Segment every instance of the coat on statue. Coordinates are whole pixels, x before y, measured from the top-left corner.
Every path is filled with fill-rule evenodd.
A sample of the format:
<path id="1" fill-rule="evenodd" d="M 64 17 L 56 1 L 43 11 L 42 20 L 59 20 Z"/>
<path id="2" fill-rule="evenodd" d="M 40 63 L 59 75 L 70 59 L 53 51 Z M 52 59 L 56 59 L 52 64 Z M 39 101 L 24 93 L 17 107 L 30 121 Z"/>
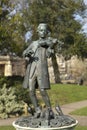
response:
<path id="1" fill-rule="evenodd" d="M 47 49 L 49 48 L 42 46 L 44 47 L 40 46 L 39 47 L 39 42 L 37 41 L 35 41 L 31 43 L 29 47 L 25 50 L 23 54 L 25 55 L 29 53 L 31 50 L 33 53 L 31 57 L 30 56 L 29 62 L 27 66 L 26 73 L 24 79 L 23 86 L 24 88 L 28 88 L 29 86 L 29 78 L 30 80 L 33 76 L 36 70 L 38 74 L 37 75 L 41 81 L 41 86 L 38 86 L 42 89 L 49 89 L 50 87 L 49 75 L 48 71 L 47 56 Z M 37 89 L 38 85 L 36 82 L 36 87 Z"/>

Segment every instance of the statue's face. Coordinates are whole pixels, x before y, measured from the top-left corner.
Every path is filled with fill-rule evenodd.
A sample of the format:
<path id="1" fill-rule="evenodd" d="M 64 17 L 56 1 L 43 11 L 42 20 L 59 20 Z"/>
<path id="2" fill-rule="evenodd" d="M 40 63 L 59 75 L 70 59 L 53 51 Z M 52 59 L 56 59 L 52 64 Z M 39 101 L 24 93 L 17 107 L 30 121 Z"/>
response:
<path id="1" fill-rule="evenodd" d="M 46 26 L 41 26 L 38 31 L 38 34 L 40 38 L 45 38 L 47 34 L 47 30 Z"/>

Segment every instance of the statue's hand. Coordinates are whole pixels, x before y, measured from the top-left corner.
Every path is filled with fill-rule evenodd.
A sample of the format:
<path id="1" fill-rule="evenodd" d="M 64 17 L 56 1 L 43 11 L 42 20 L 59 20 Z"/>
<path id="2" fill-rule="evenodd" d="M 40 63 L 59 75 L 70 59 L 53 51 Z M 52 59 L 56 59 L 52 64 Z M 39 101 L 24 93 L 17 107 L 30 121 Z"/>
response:
<path id="1" fill-rule="evenodd" d="M 25 57 L 25 59 L 28 63 L 29 61 L 29 57 Z"/>
<path id="2" fill-rule="evenodd" d="M 50 46 L 47 50 L 47 57 L 50 58 L 54 53 L 54 49 L 51 49 Z"/>
<path id="3" fill-rule="evenodd" d="M 23 53 L 23 56 L 26 57 L 31 57 L 34 52 L 32 51 L 34 50 L 30 50 L 28 51 Z"/>

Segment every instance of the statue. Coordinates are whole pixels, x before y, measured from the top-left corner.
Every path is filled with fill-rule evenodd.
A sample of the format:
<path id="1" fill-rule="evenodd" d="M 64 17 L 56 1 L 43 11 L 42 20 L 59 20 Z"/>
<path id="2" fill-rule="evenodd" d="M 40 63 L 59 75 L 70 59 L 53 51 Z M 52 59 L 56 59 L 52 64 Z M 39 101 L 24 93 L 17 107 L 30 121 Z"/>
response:
<path id="1" fill-rule="evenodd" d="M 29 92 L 32 103 L 34 105 L 35 111 L 35 112 L 32 111 L 30 107 L 28 109 L 31 114 L 31 116 L 22 118 L 13 123 L 14 127 L 18 130 L 23 127 L 25 130 L 29 130 L 32 128 L 57 128 L 63 130 L 65 129 L 70 130 L 67 128 L 70 128 L 75 127 L 77 123 L 76 120 L 68 116 L 64 115 L 59 105 L 58 105 L 55 107 L 56 113 L 53 112 L 50 101 L 49 97 L 46 91 L 48 89 L 50 89 L 50 84 L 48 70 L 47 58 L 50 58 L 54 53 L 54 48 L 56 45 L 57 44 L 62 44 L 62 42 L 55 38 L 49 37 L 49 32 L 47 24 L 43 23 L 40 23 L 37 29 L 37 31 L 39 38 L 38 40 L 34 41 L 29 45 L 27 49 L 24 50 L 23 55 L 24 57 L 27 61 L 27 67 L 25 76 L 23 84 L 24 89 L 25 88 L 29 88 Z M 44 110 L 43 111 L 39 105 L 36 95 L 36 88 L 38 88 L 39 89 L 46 106 L 46 109 Z M 25 127 L 26 125 L 26 128 Z"/>
<path id="2" fill-rule="evenodd" d="M 24 88 L 29 87 L 29 91 L 31 100 L 34 106 L 36 113 L 36 117 L 40 116 L 41 112 L 40 106 L 39 106 L 36 95 L 35 90 L 38 87 L 42 96 L 43 99 L 47 107 L 51 112 L 52 108 L 51 110 L 51 104 L 47 93 L 46 90 L 46 89 L 50 89 L 50 84 L 48 71 L 47 58 L 51 57 L 54 52 L 53 48 L 56 43 L 58 42 L 57 39 L 53 39 L 49 37 L 47 37 L 49 29 L 48 31 L 47 26 L 47 24 L 42 23 L 38 26 L 37 30 L 39 38 L 37 41 L 33 41 L 25 51 L 24 49 L 23 55 L 28 62 L 26 73 L 23 85 Z"/>

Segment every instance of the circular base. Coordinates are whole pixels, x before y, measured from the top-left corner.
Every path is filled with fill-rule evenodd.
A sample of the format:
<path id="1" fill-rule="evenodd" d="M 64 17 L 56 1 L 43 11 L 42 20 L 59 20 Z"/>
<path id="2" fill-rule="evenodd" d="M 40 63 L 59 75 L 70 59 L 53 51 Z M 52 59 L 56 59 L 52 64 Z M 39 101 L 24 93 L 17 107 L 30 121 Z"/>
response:
<path id="1" fill-rule="evenodd" d="M 35 118 L 31 116 L 32 117 L 28 116 L 30 117 L 23 117 L 18 119 L 17 121 L 13 122 L 13 126 L 17 129 L 15 130 L 74 130 L 75 126 L 77 125 L 78 121 L 74 119 L 69 116 L 64 115 L 62 116 L 58 116 L 54 119 L 48 120 L 41 118 Z"/>

